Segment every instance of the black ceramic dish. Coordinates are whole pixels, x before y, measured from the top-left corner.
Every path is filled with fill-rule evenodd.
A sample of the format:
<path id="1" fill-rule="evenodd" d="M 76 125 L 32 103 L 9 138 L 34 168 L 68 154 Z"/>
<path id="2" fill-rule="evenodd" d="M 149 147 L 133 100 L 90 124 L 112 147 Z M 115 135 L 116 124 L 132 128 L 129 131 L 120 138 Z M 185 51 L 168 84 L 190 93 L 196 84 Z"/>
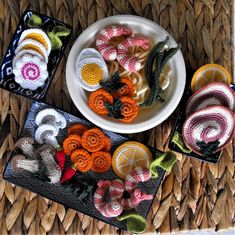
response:
<path id="1" fill-rule="evenodd" d="M 104 217 L 98 212 L 94 206 L 92 197 L 88 199 L 87 204 L 80 202 L 75 194 L 67 188 L 58 184 L 51 184 L 45 181 L 40 180 L 32 176 L 32 174 L 26 171 L 22 171 L 21 173 L 16 173 L 11 170 L 11 162 L 17 152 L 12 152 L 11 156 L 4 171 L 4 179 L 17 185 L 23 187 L 40 195 L 64 205 L 64 206 L 69 207 L 95 218 L 115 226 L 121 229 L 126 229 L 126 223 L 113 218 L 108 218 Z M 42 103 L 34 101 L 29 112 L 22 131 L 19 137 L 28 136 L 34 136 L 35 130 L 37 126 L 35 123 L 35 115 L 41 110 L 52 106 Z M 142 183 L 141 182 L 138 186 L 141 190 L 149 194 L 155 195 L 162 180 L 165 173 L 166 172 L 158 167 L 158 172 L 159 178 Z M 100 179 L 105 179 L 109 180 L 118 178 L 111 168 L 107 173 L 95 173 L 90 171 L 81 175 L 83 179 L 91 179 L 96 182 Z M 109 131 L 103 130 L 106 135 L 110 137 L 111 141 L 111 153 L 121 144 L 128 140 L 127 138 Z M 57 110 L 63 114 L 67 121 L 67 127 L 75 123 L 82 123 L 88 126 L 93 126 L 93 124 L 58 109 Z M 146 218 L 152 205 L 153 200 L 142 202 L 137 208 L 137 212 Z M 59 131 L 58 140 L 61 144 L 66 135 L 66 129 Z M 160 151 L 150 148 L 154 156 L 162 153 Z M 78 173 L 76 176 L 81 177 Z"/>
<path id="2" fill-rule="evenodd" d="M 9 91 L 35 100 L 39 100 L 43 99 L 47 92 L 52 81 L 54 75 L 61 59 L 64 51 L 72 32 L 71 26 L 47 16 L 34 12 L 30 10 L 26 10 L 22 16 L 9 45 L 6 53 L 2 61 L 0 69 L 0 87 Z M 61 49 L 52 51 L 49 56 L 48 65 L 48 77 L 44 85 L 36 90 L 32 91 L 28 89 L 21 88 L 19 84 L 15 82 L 14 77 L 12 70 L 12 61 L 15 55 L 15 50 L 17 46 L 20 36 L 23 31 L 28 28 L 26 23 L 29 18 L 33 14 L 39 15 L 42 19 L 44 26 L 53 26 L 58 25 L 68 27 L 66 28 L 70 29 L 71 34 L 65 37 L 61 37 L 63 45 Z"/>
<path id="3" fill-rule="evenodd" d="M 186 89 L 183 97 L 179 106 L 181 108 L 177 117 L 175 124 L 174 130 L 171 137 L 169 144 L 169 148 L 174 151 L 178 152 L 185 155 L 189 157 L 193 157 L 197 159 L 211 163 L 216 163 L 219 161 L 221 154 L 222 151 L 220 151 L 212 155 L 207 157 L 201 156 L 193 152 L 189 153 L 186 153 L 181 150 L 176 144 L 172 142 L 173 137 L 175 132 L 181 133 L 182 131 L 182 127 L 186 117 L 185 116 L 185 110 L 182 109 L 182 107 L 185 107 L 188 99 L 191 95 L 192 94 L 190 89 Z M 231 84 L 232 89 L 235 91 L 235 85 L 233 85 Z"/>

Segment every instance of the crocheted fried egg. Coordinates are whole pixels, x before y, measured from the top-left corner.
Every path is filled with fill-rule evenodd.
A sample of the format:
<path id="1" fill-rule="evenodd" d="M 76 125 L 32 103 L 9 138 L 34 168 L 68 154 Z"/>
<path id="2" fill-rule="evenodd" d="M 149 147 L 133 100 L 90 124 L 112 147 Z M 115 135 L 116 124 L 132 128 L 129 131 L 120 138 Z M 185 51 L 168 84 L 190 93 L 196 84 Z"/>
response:
<path id="1" fill-rule="evenodd" d="M 87 48 L 82 50 L 77 59 L 76 64 L 76 72 L 78 80 L 80 84 L 85 90 L 89 91 L 93 91 L 99 88 L 100 86 L 100 81 L 104 80 L 104 81 L 108 79 L 108 71 L 107 66 L 103 58 L 100 53 L 96 50 L 92 48 Z"/>

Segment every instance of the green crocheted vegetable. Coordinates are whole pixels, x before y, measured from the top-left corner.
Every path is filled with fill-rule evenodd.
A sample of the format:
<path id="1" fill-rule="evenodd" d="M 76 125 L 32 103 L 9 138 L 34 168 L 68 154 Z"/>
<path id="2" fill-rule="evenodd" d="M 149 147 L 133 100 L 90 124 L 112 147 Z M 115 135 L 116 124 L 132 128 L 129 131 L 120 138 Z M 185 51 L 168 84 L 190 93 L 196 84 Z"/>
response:
<path id="1" fill-rule="evenodd" d="M 42 24 L 42 20 L 38 15 L 32 14 L 32 16 L 28 19 L 27 24 L 28 27 L 31 28 L 40 28 Z"/>
<path id="2" fill-rule="evenodd" d="M 111 93 L 117 90 L 118 90 L 124 86 L 125 84 L 121 82 L 121 80 L 120 76 L 118 72 L 115 72 L 112 76 L 109 81 L 101 81 L 100 84 L 104 89 Z"/>
<path id="3" fill-rule="evenodd" d="M 179 132 L 175 131 L 172 139 L 171 142 L 173 142 L 182 152 L 186 153 L 190 153 L 193 151 L 190 149 L 185 145 L 181 135 Z"/>
<path id="4" fill-rule="evenodd" d="M 47 34 L 51 42 L 52 48 L 50 49 L 54 50 L 58 50 L 61 49 L 62 45 L 63 45 L 62 42 L 58 36 L 57 36 L 52 32 L 47 32 Z"/>
<path id="5" fill-rule="evenodd" d="M 56 27 L 55 25 L 52 31 L 56 36 L 61 37 L 68 36 L 70 34 L 70 30 L 66 27 L 65 26 L 57 25 Z"/>
<path id="6" fill-rule="evenodd" d="M 152 178 L 157 178 L 158 176 L 157 167 L 159 167 L 169 172 L 170 172 L 173 166 L 176 161 L 176 157 L 174 153 L 170 151 L 161 155 L 156 157 L 156 158 L 150 165 L 150 170 L 152 174 Z"/>
<path id="7" fill-rule="evenodd" d="M 221 142 L 217 140 L 215 141 L 211 141 L 213 142 L 206 143 L 203 141 L 199 141 L 196 143 L 199 147 L 202 154 L 203 153 L 204 158 L 205 157 L 209 157 L 215 153 L 218 148 L 218 147 L 220 143 Z"/>
<path id="8" fill-rule="evenodd" d="M 58 26 L 53 26 L 55 27 L 51 30 L 53 31 L 47 32 L 47 34 L 51 42 L 52 46 L 52 50 L 57 50 L 61 49 L 61 48 L 63 44 L 60 38 L 61 37 L 68 36 L 70 34 L 70 30 L 64 26 L 62 26 L 56 25 Z"/>
<path id="9" fill-rule="evenodd" d="M 130 232 L 137 233 L 141 233 L 145 231 L 146 227 L 146 222 L 145 218 L 135 212 L 130 211 L 132 212 L 126 212 L 116 218 L 120 221 L 127 220 L 127 230 Z"/>
<path id="10" fill-rule="evenodd" d="M 175 54 L 180 48 L 182 46 L 178 45 L 177 47 L 168 49 L 164 49 L 164 47 L 168 41 L 169 40 L 168 36 L 164 41 L 159 41 L 156 45 L 150 52 L 145 65 L 145 77 L 147 82 L 150 89 L 150 93 L 148 98 L 147 99 L 141 106 L 150 106 L 156 101 L 164 102 L 164 98 L 163 100 L 161 96 L 162 95 L 163 91 L 160 86 L 160 77 L 163 69 L 166 64 Z"/>

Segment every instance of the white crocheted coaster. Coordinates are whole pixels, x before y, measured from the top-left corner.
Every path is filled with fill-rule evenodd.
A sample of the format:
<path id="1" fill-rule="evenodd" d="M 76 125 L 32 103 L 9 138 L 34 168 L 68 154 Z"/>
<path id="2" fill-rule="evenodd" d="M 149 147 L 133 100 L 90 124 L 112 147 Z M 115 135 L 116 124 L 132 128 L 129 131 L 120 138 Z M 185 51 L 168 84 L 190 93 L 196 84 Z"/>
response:
<path id="1" fill-rule="evenodd" d="M 15 54 L 17 54 L 22 50 L 28 49 L 30 50 L 34 50 L 40 53 L 45 59 L 45 61 L 48 61 L 48 56 L 46 48 L 42 44 L 35 40 L 31 39 L 27 39 L 23 40 L 20 44 L 19 43 L 15 51 Z"/>
<path id="2" fill-rule="evenodd" d="M 45 82 L 45 81 L 48 77 L 47 64 L 39 58 L 39 57 L 28 54 L 24 54 L 23 56 L 14 61 L 13 72 L 15 76 L 14 78 L 17 83 L 20 84 L 21 87 L 25 89 L 35 90 L 39 87 L 43 86 Z"/>
<path id="3" fill-rule="evenodd" d="M 35 29 L 28 29 L 23 31 L 21 35 L 18 43 L 19 46 L 22 42 L 23 41 L 27 39 L 32 39 L 37 41 L 43 45 L 46 49 L 48 57 L 51 51 L 51 44 L 50 40 L 47 35 L 43 30 L 34 28 Z"/>

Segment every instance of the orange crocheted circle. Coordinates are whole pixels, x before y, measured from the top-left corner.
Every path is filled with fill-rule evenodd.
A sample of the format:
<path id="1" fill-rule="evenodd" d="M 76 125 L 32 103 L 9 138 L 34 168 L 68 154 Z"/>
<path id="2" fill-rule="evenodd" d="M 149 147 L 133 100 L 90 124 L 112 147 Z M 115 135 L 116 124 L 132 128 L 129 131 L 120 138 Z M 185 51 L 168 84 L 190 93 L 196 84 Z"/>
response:
<path id="1" fill-rule="evenodd" d="M 75 149 L 71 155 L 71 161 L 74 162 L 75 165 L 77 169 L 78 170 L 82 172 L 86 172 L 90 170 L 92 166 L 93 158 L 86 150 L 80 149 Z"/>
<path id="2" fill-rule="evenodd" d="M 88 129 L 84 124 L 76 124 L 72 125 L 71 127 L 69 127 L 67 131 L 69 135 L 74 134 L 81 136 L 82 136 L 82 135 L 84 132 L 85 131 Z"/>
<path id="3" fill-rule="evenodd" d="M 92 92 L 90 96 L 89 97 L 88 104 L 91 109 L 98 114 L 102 115 L 106 115 L 108 114 L 108 110 L 106 109 L 105 104 L 106 102 L 110 104 L 113 104 L 113 99 L 112 95 L 103 89 L 99 89 L 97 90 Z"/>
<path id="4" fill-rule="evenodd" d="M 83 147 L 84 148 L 90 152 L 96 152 L 104 148 L 105 144 L 105 138 L 106 138 L 103 132 L 98 128 L 91 128 L 91 129 L 84 132 L 82 136 L 81 143 Z"/>
<path id="5" fill-rule="evenodd" d="M 98 173 L 106 172 L 111 166 L 111 164 L 112 162 L 110 153 L 101 151 L 97 151 L 99 152 L 92 153 L 92 158 L 93 160 L 91 170 Z"/>
<path id="6" fill-rule="evenodd" d="M 63 148 L 66 155 L 71 155 L 71 154 L 74 150 L 79 148 L 81 145 L 81 137 L 75 134 L 68 136 L 63 142 Z"/>
<path id="7" fill-rule="evenodd" d="M 137 115 L 139 110 L 138 106 L 136 102 L 133 98 L 125 96 L 124 96 L 120 98 L 121 104 L 122 102 L 121 113 L 124 117 L 123 119 L 120 119 L 121 121 L 126 122 L 131 122 Z"/>
<path id="8" fill-rule="evenodd" d="M 121 83 L 122 83 L 125 85 L 123 86 L 119 89 L 120 90 L 115 91 L 113 95 L 115 99 L 119 98 L 123 96 L 127 96 L 132 97 L 135 95 L 135 88 L 133 83 L 129 78 L 125 77 L 121 78 Z"/>

